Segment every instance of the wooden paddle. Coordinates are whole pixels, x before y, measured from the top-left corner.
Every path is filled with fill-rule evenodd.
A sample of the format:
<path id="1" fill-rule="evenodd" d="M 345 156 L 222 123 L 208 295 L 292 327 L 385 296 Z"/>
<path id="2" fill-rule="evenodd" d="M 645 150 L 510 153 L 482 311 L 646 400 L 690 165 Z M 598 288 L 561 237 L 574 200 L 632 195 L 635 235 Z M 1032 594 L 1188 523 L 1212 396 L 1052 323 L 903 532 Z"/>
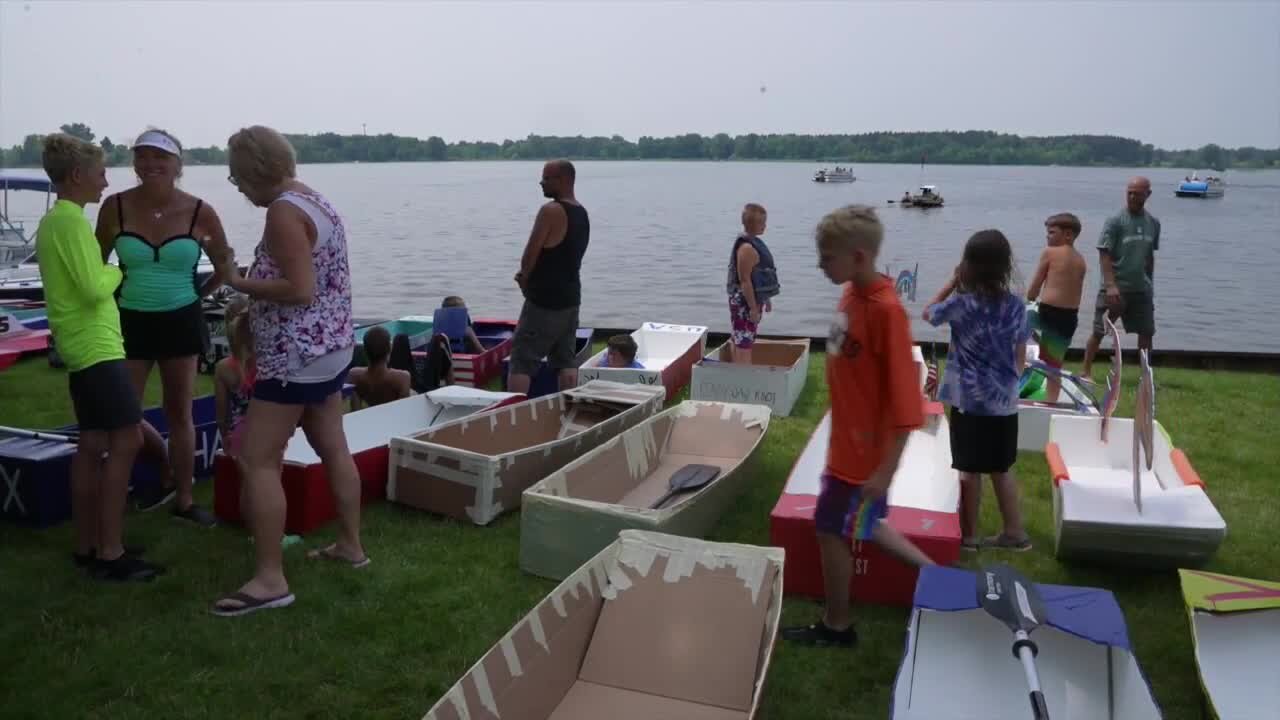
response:
<path id="1" fill-rule="evenodd" d="M 688 464 L 677 470 L 670 479 L 668 492 L 650 506 L 650 509 L 658 509 L 672 497 L 680 493 L 687 492 L 699 489 L 707 485 L 719 475 L 720 471 L 719 467 L 699 464 Z"/>
<path id="2" fill-rule="evenodd" d="M 1004 623 L 1014 633 L 1013 654 L 1021 661 L 1030 691 L 1029 696 L 1035 720 L 1049 720 L 1048 710 L 1041 687 L 1034 659 L 1039 650 L 1029 636 L 1047 616 L 1043 601 L 1035 587 L 1010 566 L 1001 564 L 988 568 L 984 568 L 979 572 L 976 587 L 977 597 L 982 608 L 989 614 Z"/>

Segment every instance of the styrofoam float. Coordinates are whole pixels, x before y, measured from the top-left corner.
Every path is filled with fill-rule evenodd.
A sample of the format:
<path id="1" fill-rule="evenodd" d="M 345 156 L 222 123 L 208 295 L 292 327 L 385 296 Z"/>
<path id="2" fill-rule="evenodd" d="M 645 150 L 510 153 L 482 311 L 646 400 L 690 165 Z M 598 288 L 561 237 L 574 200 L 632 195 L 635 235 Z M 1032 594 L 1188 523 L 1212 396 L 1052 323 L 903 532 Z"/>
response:
<path id="1" fill-rule="evenodd" d="M 766 406 L 757 405 L 686 401 L 636 425 L 524 490 L 521 513 L 520 567 L 526 572 L 554 579 L 563 579 L 613 541 L 624 528 L 640 529 L 694 537 L 705 536 L 753 478 L 748 461 L 763 442 L 772 414 Z M 653 505 L 664 497 L 673 476 L 688 464 L 715 467 L 719 473 L 703 488 L 674 496 L 654 510 Z"/>
<path id="2" fill-rule="evenodd" d="M 441 425 L 420 433 L 408 433 L 392 438 L 388 500 L 484 526 L 504 512 L 518 508 L 524 490 L 576 458 L 660 411 L 666 393 L 662 386 L 639 386 L 595 380 L 573 389 Z"/>
<path id="3" fill-rule="evenodd" d="M 1134 418 L 1053 416 L 1046 455 L 1053 480 L 1053 503 L 1055 526 L 1055 553 L 1060 557 L 1076 557 L 1135 563 L 1145 566 L 1194 566 L 1206 562 L 1216 551 L 1226 534 L 1226 523 L 1206 493 L 1204 484 L 1183 452 L 1172 444 L 1165 429 L 1154 418 L 1154 379 L 1145 354 L 1140 352 L 1142 369 Z"/>
<path id="4" fill-rule="evenodd" d="M 977 576 L 970 571 L 941 567 L 922 568 L 915 591 L 904 655 L 893 687 L 891 720 L 1026 720 L 1032 717 L 1022 666 L 1011 650 L 1013 635 L 1007 627 L 980 607 L 976 593 Z M 1035 660 L 1050 717 L 1054 720 L 1159 720 L 1162 716 L 1130 644 L 1123 614 L 1112 592 L 1096 588 L 1037 584 L 1048 615 L 1033 635 L 1038 651 Z"/>
<path id="5" fill-rule="evenodd" d="M 1280 583 L 1191 570 L 1179 570 L 1183 596 L 1188 612 L 1198 669 L 1208 708 L 1213 718 L 1224 720 L 1266 717 L 1280 709 L 1280 685 L 1277 681 L 1276 652 L 1280 645 Z"/>
<path id="6" fill-rule="evenodd" d="M 959 491 L 958 473 L 952 469 L 949 427 L 940 405 L 924 401 L 926 406 L 926 426 L 911 433 L 889 491 L 887 522 L 913 542 L 934 561 L 948 566 L 958 560 L 960 549 L 960 533 L 958 513 Z M 830 439 L 830 412 L 819 424 L 792 470 L 780 498 L 770 514 L 770 542 L 787 550 L 787 561 L 786 593 L 820 598 L 824 596 L 823 579 L 813 517 Z M 898 560 L 871 542 L 854 542 L 853 596 L 863 602 L 909 606 L 917 577 L 916 569 Z M 913 352 L 921 371 L 921 390 L 926 379 L 923 356 L 917 346 Z"/>
<path id="7" fill-rule="evenodd" d="M 690 382 L 694 365 L 705 355 L 707 327 L 678 325 L 646 321 L 639 329 L 630 334 L 638 346 L 636 360 L 644 367 L 640 369 L 601 367 L 608 349 L 601 350 L 583 363 L 578 372 L 579 383 L 599 379 L 617 382 L 651 385 L 660 384 L 666 388 L 666 398 L 675 399 L 681 390 Z"/>
<path id="8" fill-rule="evenodd" d="M 523 400 L 522 395 L 481 390 L 456 385 L 344 414 L 344 431 L 362 484 L 362 502 L 366 503 L 386 497 L 389 463 L 389 443 L 396 435 L 418 432 L 467 417 L 487 409 L 500 407 Z M 323 464 L 300 427 L 290 439 L 286 447 L 281 475 L 287 502 L 286 531 L 295 534 L 307 533 L 336 518 L 336 507 Z M 221 453 L 216 461 L 214 510 L 219 518 L 229 522 L 239 522 L 241 518 L 240 497 L 241 478 L 237 463 Z"/>
<path id="9" fill-rule="evenodd" d="M 623 530 L 617 539 L 576 570 L 511 629 L 428 710 L 423 720 L 676 720 L 749 720 L 757 716 L 775 642 L 782 606 L 783 552 L 776 548 L 720 543 L 637 530 Z"/>
<path id="10" fill-rule="evenodd" d="M 809 339 L 788 339 L 784 340 L 757 340 L 753 347 L 751 365 L 733 362 L 733 346 L 729 341 L 709 353 L 693 366 L 690 399 L 767 405 L 776 416 L 789 416 L 804 387 L 809 371 Z"/>

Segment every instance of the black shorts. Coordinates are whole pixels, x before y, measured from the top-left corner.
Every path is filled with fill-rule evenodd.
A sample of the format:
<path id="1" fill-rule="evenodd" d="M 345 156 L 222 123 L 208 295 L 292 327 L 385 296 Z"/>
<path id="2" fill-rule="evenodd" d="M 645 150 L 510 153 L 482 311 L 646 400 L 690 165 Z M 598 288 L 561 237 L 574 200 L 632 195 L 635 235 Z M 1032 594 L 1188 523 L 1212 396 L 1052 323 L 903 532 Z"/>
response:
<path id="1" fill-rule="evenodd" d="M 141 406 L 124 360 L 111 360 L 98 363 L 82 370 L 69 373 L 69 387 L 78 425 L 81 431 L 112 431 L 140 423 L 142 416 Z"/>
<path id="2" fill-rule="evenodd" d="M 1038 315 L 1041 328 L 1050 331 L 1069 343 L 1078 328 L 1079 308 L 1062 308 L 1044 303 L 1040 303 L 1038 307 Z"/>
<path id="3" fill-rule="evenodd" d="M 548 366 L 557 370 L 576 367 L 576 338 L 579 321 L 579 310 L 578 306 L 562 309 L 546 309 L 525 300 L 514 337 L 510 359 L 510 372 L 515 374 L 532 375 L 537 372 L 543 359 L 547 360 Z"/>
<path id="4" fill-rule="evenodd" d="M 172 311 L 156 312 L 139 311 L 120 308 L 119 312 L 126 357 L 130 359 L 156 361 L 202 354 L 206 348 L 206 329 L 201 301 Z"/>
<path id="5" fill-rule="evenodd" d="M 952 458 L 952 468 L 961 472 L 990 474 L 1007 472 L 1015 463 L 1017 454 L 1018 414 L 1003 416 L 989 416 L 968 414 L 952 406 L 949 417 L 949 430 Z"/>

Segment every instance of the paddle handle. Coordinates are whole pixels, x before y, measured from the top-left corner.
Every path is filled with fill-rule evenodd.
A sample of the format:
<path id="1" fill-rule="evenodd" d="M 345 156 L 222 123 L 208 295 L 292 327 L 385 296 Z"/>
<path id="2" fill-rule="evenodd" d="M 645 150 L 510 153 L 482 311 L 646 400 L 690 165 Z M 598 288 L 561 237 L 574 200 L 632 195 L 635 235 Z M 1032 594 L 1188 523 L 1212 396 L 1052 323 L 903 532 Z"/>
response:
<path id="1" fill-rule="evenodd" d="M 651 505 L 649 509 L 656 509 L 660 507 L 672 497 L 676 494 L 677 490 L 670 490 L 661 497 L 653 504 Z"/>
<path id="2" fill-rule="evenodd" d="M 1036 648 L 1025 631 L 1020 630 L 1015 633 L 1017 640 L 1015 646 L 1018 657 L 1022 664 L 1030 692 L 1029 695 L 1035 720 L 1049 720 L 1048 710 L 1041 687 L 1035 660 Z"/>
<path id="3" fill-rule="evenodd" d="M 1038 691 L 1030 693 L 1030 698 L 1033 711 L 1033 717 L 1037 720 L 1049 720 L 1048 709 L 1042 692 Z"/>
<path id="4" fill-rule="evenodd" d="M 7 435 L 32 439 L 72 443 L 76 443 L 76 438 L 65 435 L 53 433 L 47 433 L 10 427 L 0 426 L 0 435 Z"/>

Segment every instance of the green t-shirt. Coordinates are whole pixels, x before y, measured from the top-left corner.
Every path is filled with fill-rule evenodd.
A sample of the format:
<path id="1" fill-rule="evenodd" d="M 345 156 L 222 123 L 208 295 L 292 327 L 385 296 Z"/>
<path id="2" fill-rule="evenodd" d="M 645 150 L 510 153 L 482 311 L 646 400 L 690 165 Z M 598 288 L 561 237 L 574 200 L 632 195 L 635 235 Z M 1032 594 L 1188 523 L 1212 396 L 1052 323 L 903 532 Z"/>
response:
<path id="1" fill-rule="evenodd" d="M 37 258 L 44 291 L 48 319 L 58 352 L 70 371 L 80 371 L 98 363 L 125 358 L 119 315 L 113 294 L 123 278 L 119 267 L 103 263 L 101 248 L 81 206 L 60 198 L 40 222 L 36 239 Z"/>
<path id="2" fill-rule="evenodd" d="M 1159 248 L 1160 223 L 1155 217 L 1144 211 L 1141 215 L 1132 215 L 1125 209 L 1106 220 L 1097 245 L 1098 249 L 1107 251 L 1112 258 L 1115 281 L 1121 292 L 1153 294 L 1152 278 L 1148 271 L 1154 252 Z"/>

